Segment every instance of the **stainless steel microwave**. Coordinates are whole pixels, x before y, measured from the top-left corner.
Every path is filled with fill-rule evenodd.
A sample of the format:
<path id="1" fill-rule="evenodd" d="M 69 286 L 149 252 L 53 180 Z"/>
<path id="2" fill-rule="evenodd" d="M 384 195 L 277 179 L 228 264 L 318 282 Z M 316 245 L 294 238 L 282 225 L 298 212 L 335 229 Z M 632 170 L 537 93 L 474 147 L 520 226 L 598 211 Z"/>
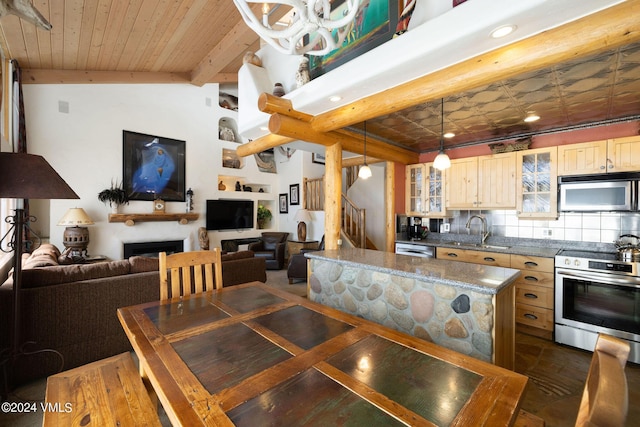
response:
<path id="1" fill-rule="evenodd" d="M 640 174 L 634 173 L 617 173 L 613 174 L 564 176 L 558 178 L 559 190 L 559 211 L 585 212 L 612 211 L 638 211 L 638 183 L 640 179 Z"/>

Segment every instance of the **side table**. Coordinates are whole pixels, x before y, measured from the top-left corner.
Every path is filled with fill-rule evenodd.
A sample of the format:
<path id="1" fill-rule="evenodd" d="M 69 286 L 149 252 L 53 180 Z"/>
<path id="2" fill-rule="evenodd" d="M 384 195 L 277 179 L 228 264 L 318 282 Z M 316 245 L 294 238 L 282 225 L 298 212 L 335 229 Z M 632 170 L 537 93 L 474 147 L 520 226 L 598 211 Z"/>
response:
<path id="1" fill-rule="evenodd" d="M 308 240 L 304 241 L 294 240 L 287 240 L 287 249 L 289 256 L 299 253 L 303 249 L 310 249 L 308 248 L 314 249 L 318 247 L 319 242 L 316 240 Z"/>

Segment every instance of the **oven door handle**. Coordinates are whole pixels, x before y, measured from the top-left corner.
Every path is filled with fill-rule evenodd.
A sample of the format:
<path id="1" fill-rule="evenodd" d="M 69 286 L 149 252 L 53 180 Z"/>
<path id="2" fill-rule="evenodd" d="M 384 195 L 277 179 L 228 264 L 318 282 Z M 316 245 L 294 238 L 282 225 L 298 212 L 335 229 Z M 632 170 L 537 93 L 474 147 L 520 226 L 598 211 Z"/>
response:
<path id="1" fill-rule="evenodd" d="M 611 274 L 605 274 L 593 272 L 585 272 L 585 273 L 567 270 L 557 269 L 556 273 L 565 277 L 573 278 L 595 282 L 600 282 L 604 284 L 615 285 L 636 288 L 640 288 L 640 278 L 627 276 L 618 276 Z"/>

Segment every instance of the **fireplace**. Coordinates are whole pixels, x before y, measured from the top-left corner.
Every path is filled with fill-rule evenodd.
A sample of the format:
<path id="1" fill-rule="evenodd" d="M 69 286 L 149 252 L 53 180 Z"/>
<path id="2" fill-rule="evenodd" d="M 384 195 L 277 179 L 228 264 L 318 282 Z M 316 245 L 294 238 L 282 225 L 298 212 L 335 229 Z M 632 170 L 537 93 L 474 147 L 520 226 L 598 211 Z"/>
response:
<path id="1" fill-rule="evenodd" d="M 124 251 L 124 260 L 132 256 L 139 256 L 158 257 L 160 252 L 165 252 L 168 254 L 180 252 L 184 252 L 184 242 L 181 240 L 176 240 L 172 241 L 146 242 L 128 243 L 124 243 L 123 249 Z"/>

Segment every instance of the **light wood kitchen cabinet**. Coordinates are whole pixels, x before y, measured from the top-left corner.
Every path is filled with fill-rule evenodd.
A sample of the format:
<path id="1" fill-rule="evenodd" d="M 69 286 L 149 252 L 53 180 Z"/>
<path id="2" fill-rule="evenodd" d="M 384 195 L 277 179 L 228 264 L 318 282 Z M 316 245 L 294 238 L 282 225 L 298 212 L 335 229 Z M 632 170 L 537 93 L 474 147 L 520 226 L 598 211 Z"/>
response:
<path id="1" fill-rule="evenodd" d="M 568 175 L 603 173 L 606 172 L 607 156 L 607 140 L 558 146 L 558 164 L 557 171 L 559 176 Z"/>
<path id="2" fill-rule="evenodd" d="M 546 218 L 553 219 L 557 218 L 557 146 L 537 149 L 520 151 L 516 152 L 517 170 L 517 200 L 516 211 L 519 218 L 536 219 Z"/>
<path id="3" fill-rule="evenodd" d="M 516 181 L 516 170 L 515 153 L 507 153 L 452 160 L 452 165 L 446 172 L 447 194 L 445 207 L 453 209 L 513 209 L 516 205 L 515 185 Z"/>
<path id="4" fill-rule="evenodd" d="M 425 188 L 426 184 L 425 179 L 425 164 L 415 164 L 406 166 L 406 193 L 405 197 L 406 205 L 406 214 L 412 216 L 420 216 L 424 214 L 425 210 Z"/>
<path id="5" fill-rule="evenodd" d="M 629 137 L 558 146 L 558 176 L 592 174 L 609 173 L 640 170 L 640 136 Z"/>
<path id="6" fill-rule="evenodd" d="M 406 169 L 406 214 L 416 216 L 441 217 L 447 217 L 445 206 L 445 174 L 441 171 L 433 167 L 433 162 L 424 164 L 408 165 Z"/>
<path id="7" fill-rule="evenodd" d="M 444 172 L 433 167 L 433 163 L 425 163 L 426 181 L 426 186 L 427 192 L 425 196 L 425 204 L 427 211 L 427 216 L 432 217 L 447 217 L 447 212 L 445 206 L 445 192 L 446 184 Z"/>
<path id="8" fill-rule="evenodd" d="M 554 324 L 554 258 L 531 257 L 520 255 L 511 255 L 511 268 L 521 269 L 521 274 L 516 281 L 516 320 L 519 330 L 547 339 L 552 339 Z"/>
<path id="9" fill-rule="evenodd" d="M 510 254 L 464 249 L 452 248 L 436 247 L 436 258 L 441 259 L 487 265 L 502 267 L 510 267 Z"/>
<path id="10" fill-rule="evenodd" d="M 614 166 L 608 170 L 608 172 L 613 172 L 636 171 L 640 170 L 640 136 L 632 136 L 634 137 L 615 138 L 608 141 L 607 149 L 608 153 L 608 158 Z"/>
<path id="11" fill-rule="evenodd" d="M 477 205 L 478 189 L 478 157 L 471 157 L 469 158 L 456 159 L 451 161 L 451 167 L 447 169 L 445 174 L 447 183 L 446 190 L 446 207 L 454 209 L 478 209 Z"/>
<path id="12" fill-rule="evenodd" d="M 516 321 L 518 330 L 547 339 L 552 339 L 554 327 L 554 259 L 540 257 L 503 253 L 489 252 L 478 250 L 436 247 L 436 258 L 450 260 L 517 269 L 521 271 L 520 276 L 516 279 L 515 286 L 516 291 L 515 304 Z"/>
<path id="13" fill-rule="evenodd" d="M 487 156 L 482 156 L 478 158 L 478 206 L 483 209 L 514 209 L 516 206 L 516 156 L 514 151 L 509 153 L 498 154 Z"/>

